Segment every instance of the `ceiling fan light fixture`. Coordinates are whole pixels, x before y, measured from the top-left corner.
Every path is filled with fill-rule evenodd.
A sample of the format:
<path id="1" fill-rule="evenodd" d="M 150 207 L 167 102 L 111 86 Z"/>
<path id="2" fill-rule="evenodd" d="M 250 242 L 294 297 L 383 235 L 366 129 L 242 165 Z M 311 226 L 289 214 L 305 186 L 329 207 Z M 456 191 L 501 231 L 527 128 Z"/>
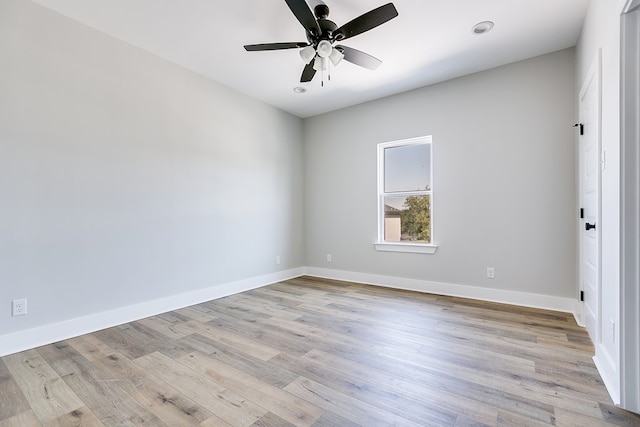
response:
<path id="1" fill-rule="evenodd" d="M 300 55 L 305 64 L 309 64 L 313 59 L 316 53 L 314 48 L 312 47 L 314 46 L 308 46 L 306 47 L 300 51 Z"/>
<path id="2" fill-rule="evenodd" d="M 344 54 L 334 47 L 333 49 L 329 57 L 329 58 L 334 66 L 337 66 L 341 61 L 344 57 Z"/>
<path id="3" fill-rule="evenodd" d="M 330 42 L 326 40 L 322 40 L 318 45 L 316 50 L 319 57 L 324 58 L 322 59 L 329 57 L 333 50 L 333 48 Z"/>
<path id="4" fill-rule="evenodd" d="M 313 67 L 314 70 L 319 71 L 324 71 L 328 70 L 328 61 L 327 59 L 322 57 L 318 57 L 315 61 Z"/>

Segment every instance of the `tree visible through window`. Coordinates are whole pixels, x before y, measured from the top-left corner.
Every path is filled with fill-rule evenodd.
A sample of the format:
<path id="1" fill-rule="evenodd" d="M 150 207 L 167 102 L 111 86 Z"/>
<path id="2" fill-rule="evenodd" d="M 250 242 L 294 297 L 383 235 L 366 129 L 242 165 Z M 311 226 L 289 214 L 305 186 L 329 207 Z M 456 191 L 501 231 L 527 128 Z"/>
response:
<path id="1" fill-rule="evenodd" d="M 403 205 L 404 209 L 401 213 L 401 226 L 402 236 L 406 236 L 409 240 L 431 243 L 431 222 L 430 195 L 424 196 L 408 196 L 405 200 Z"/>
<path id="2" fill-rule="evenodd" d="M 432 175 L 431 136 L 414 139 L 378 144 L 379 179 L 378 188 L 379 210 L 379 241 L 385 242 L 414 243 L 430 244 L 432 240 L 432 223 L 431 219 L 432 191 Z"/>

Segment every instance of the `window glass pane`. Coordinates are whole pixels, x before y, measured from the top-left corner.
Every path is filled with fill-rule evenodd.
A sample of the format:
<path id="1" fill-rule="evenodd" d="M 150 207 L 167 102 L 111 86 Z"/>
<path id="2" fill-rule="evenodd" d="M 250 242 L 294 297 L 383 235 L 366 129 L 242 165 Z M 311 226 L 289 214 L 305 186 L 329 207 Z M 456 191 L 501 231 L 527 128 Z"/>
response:
<path id="1" fill-rule="evenodd" d="M 430 195 L 422 196 L 392 197 L 384 197 L 384 241 L 395 242 L 403 241 L 410 242 L 431 243 L 431 226 Z"/>
<path id="2" fill-rule="evenodd" d="M 427 190 L 431 190 L 431 173 L 430 169 L 431 163 L 431 144 L 421 144 L 417 145 L 412 145 L 384 148 L 384 192 L 416 191 Z"/>

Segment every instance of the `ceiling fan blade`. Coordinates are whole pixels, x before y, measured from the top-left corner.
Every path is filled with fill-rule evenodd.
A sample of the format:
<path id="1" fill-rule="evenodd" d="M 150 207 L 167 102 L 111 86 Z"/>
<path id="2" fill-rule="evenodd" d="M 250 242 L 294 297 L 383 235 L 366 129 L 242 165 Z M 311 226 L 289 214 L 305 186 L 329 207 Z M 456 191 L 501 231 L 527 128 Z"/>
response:
<path id="1" fill-rule="evenodd" d="M 277 50 L 299 48 L 304 48 L 310 44 L 303 42 L 284 42 L 282 43 L 269 43 L 246 45 L 244 46 L 245 50 L 250 51 L 260 51 Z"/>
<path id="2" fill-rule="evenodd" d="M 316 71 L 313 67 L 315 62 L 314 58 L 310 63 L 306 65 L 302 73 L 301 77 L 300 82 L 308 82 L 312 80 L 316 73 Z"/>
<path id="3" fill-rule="evenodd" d="M 287 4 L 292 12 L 308 33 L 316 35 L 320 35 L 320 29 L 313 13 L 307 4 L 305 0 L 285 0 Z"/>
<path id="4" fill-rule="evenodd" d="M 366 13 L 345 24 L 334 31 L 336 40 L 342 40 L 347 39 L 372 29 L 398 16 L 398 12 L 392 2 L 382 6 L 381 6 Z"/>
<path id="5" fill-rule="evenodd" d="M 368 69 L 373 70 L 377 69 L 382 63 L 380 60 L 370 55 L 356 49 L 341 45 L 335 46 L 344 56 L 344 60 L 345 60 L 354 64 Z"/>

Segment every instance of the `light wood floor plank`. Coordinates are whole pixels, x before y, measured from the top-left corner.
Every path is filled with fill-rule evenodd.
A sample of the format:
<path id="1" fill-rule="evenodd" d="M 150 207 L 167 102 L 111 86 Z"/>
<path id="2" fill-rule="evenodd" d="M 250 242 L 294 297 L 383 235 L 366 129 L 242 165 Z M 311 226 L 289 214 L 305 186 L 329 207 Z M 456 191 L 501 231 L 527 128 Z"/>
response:
<path id="1" fill-rule="evenodd" d="M 45 427 L 106 427 L 87 407 L 83 407 L 69 413 L 48 422 L 41 424 Z"/>
<path id="2" fill-rule="evenodd" d="M 396 416 L 406 422 L 411 421 L 418 424 L 424 421 L 434 422 L 440 425 L 453 425 L 456 415 L 437 406 L 427 405 L 422 398 L 429 391 L 424 389 L 418 390 L 414 389 L 413 384 L 406 382 L 395 385 L 380 381 L 374 376 L 374 382 L 363 379 L 357 378 L 344 372 L 339 372 L 307 360 L 282 353 L 275 358 L 273 362 L 282 366 L 291 366 L 301 377 L 313 381 L 316 385 L 331 391 L 346 396 L 357 396 L 358 401 L 370 405 L 374 405 L 380 409 L 380 413 L 387 414 L 386 419 L 391 415 Z M 330 395 L 327 391 L 326 395 Z"/>
<path id="3" fill-rule="evenodd" d="M 411 375 L 402 375 L 397 372 L 393 374 L 378 369 L 373 376 L 371 368 L 354 361 L 347 360 L 319 350 L 314 350 L 302 357 L 311 360 L 344 375 L 356 377 L 361 380 L 385 385 L 385 388 L 396 390 L 399 394 L 408 393 L 427 406 L 440 408 L 446 411 L 457 414 L 462 417 L 467 417 L 477 423 L 495 424 L 498 412 L 497 408 L 482 404 L 474 400 L 439 390 L 435 392 L 422 388 L 419 381 Z"/>
<path id="4" fill-rule="evenodd" d="M 332 412 L 326 411 L 311 427 L 359 427 L 360 425 L 355 423 L 340 416 Z"/>
<path id="5" fill-rule="evenodd" d="M 110 376 L 102 371 L 99 366 L 88 361 L 82 356 L 70 345 L 65 342 L 61 342 L 41 347 L 38 350 L 39 354 L 48 361 L 58 374 L 63 378 L 65 383 L 79 396 L 86 405 L 98 418 L 104 425 L 138 425 L 142 424 L 162 426 L 167 426 L 164 422 L 137 402 L 120 387 L 117 380 L 113 380 Z"/>
<path id="6" fill-rule="evenodd" d="M 67 343 L 74 347 L 78 352 L 89 361 L 94 361 L 113 354 L 115 351 L 110 347 L 95 336 L 96 335 L 89 334 L 67 340 Z"/>
<path id="7" fill-rule="evenodd" d="M 269 412 L 254 423 L 251 427 L 295 427 L 295 425 L 274 414 Z"/>
<path id="8" fill-rule="evenodd" d="M 217 360 L 208 357 L 197 351 L 177 359 L 181 363 L 195 371 L 199 372 L 247 399 L 252 401 L 264 408 L 290 422 L 300 426 L 310 426 L 322 415 L 322 411 L 317 407 L 286 392 L 261 381 L 256 378 Z"/>
<path id="9" fill-rule="evenodd" d="M 242 320 L 224 315 L 220 315 L 217 319 L 207 322 L 207 325 L 212 326 L 220 331 L 242 336 L 242 337 L 266 347 L 295 354 L 301 355 L 313 349 L 313 344 L 285 330 L 278 328 L 268 327 L 259 322 Z"/>
<path id="10" fill-rule="evenodd" d="M 252 307 L 252 311 L 274 318 L 278 318 L 290 320 L 294 320 L 302 316 L 304 313 L 297 312 L 297 310 L 281 305 L 275 305 L 248 294 L 238 294 L 234 300 L 237 303 Z"/>
<path id="11" fill-rule="evenodd" d="M 204 421 L 197 426 L 202 427 L 232 427 L 232 424 L 230 424 L 225 421 L 217 416 L 216 417 L 215 415 Z"/>
<path id="12" fill-rule="evenodd" d="M 325 386 L 314 381 L 300 376 L 298 379 L 287 386 L 285 390 L 300 398 L 315 404 L 319 407 L 336 414 L 360 426 L 372 426 L 395 425 L 411 427 L 416 427 L 424 424 L 413 422 L 407 419 L 369 404 L 358 399 Z"/>
<path id="13" fill-rule="evenodd" d="M 215 415 L 185 396 L 167 383 L 158 380 L 149 372 L 141 368 L 125 357 L 118 354 L 114 354 L 95 362 L 109 376 L 109 381 L 113 381 L 141 405 L 170 426 L 199 424 Z"/>
<path id="14" fill-rule="evenodd" d="M 188 321 L 174 327 L 186 336 L 196 333 L 208 338 L 233 347 L 248 354 L 263 360 L 267 360 L 279 353 L 279 350 L 266 345 L 261 344 L 240 334 L 220 329 L 209 323 L 204 323 L 196 321 Z"/>
<path id="15" fill-rule="evenodd" d="M 84 406 L 83 402 L 77 395 L 60 377 L 44 359 L 40 356 L 36 350 L 30 350 L 17 354 L 6 356 L 3 360 L 24 395 L 30 404 L 31 408 L 41 422 L 49 421 Z"/>
<path id="16" fill-rule="evenodd" d="M 0 421 L 0 427 L 41 427 L 42 425 L 39 420 L 35 414 L 32 410 L 26 411 Z"/>
<path id="17" fill-rule="evenodd" d="M 6 366 L 2 360 L 0 360 L 0 421 L 14 417 L 30 410 L 30 405 Z"/>
<path id="18" fill-rule="evenodd" d="M 176 361 L 158 352 L 139 358 L 133 361 L 142 368 L 152 373 L 160 379 L 170 384 L 183 394 L 206 408 L 232 426 L 245 427 L 250 426 L 267 413 L 268 411 L 255 403 L 244 398 L 231 390 L 227 390 L 224 386 Z"/>
<path id="19" fill-rule="evenodd" d="M 197 334 L 192 334 L 182 340 L 188 345 L 196 350 L 253 376 L 262 381 L 279 388 L 283 388 L 292 381 L 296 379 L 297 376 L 266 361 L 249 353 L 243 352 L 239 349 Z"/>
<path id="20" fill-rule="evenodd" d="M 555 413 L 556 415 L 556 425 L 559 427 L 591 427 L 612 426 L 617 424 L 609 423 L 603 420 L 601 416 L 596 418 L 590 416 L 582 412 L 575 412 L 561 407 L 556 409 Z"/>
<path id="21" fill-rule="evenodd" d="M 164 319 L 160 316 L 153 316 L 153 317 L 142 319 L 136 322 L 137 323 L 144 326 L 161 334 L 170 339 L 179 339 L 185 337 L 191 333 L 182 331 L 177 328 L 182 322 L 170 322 Z"/>

